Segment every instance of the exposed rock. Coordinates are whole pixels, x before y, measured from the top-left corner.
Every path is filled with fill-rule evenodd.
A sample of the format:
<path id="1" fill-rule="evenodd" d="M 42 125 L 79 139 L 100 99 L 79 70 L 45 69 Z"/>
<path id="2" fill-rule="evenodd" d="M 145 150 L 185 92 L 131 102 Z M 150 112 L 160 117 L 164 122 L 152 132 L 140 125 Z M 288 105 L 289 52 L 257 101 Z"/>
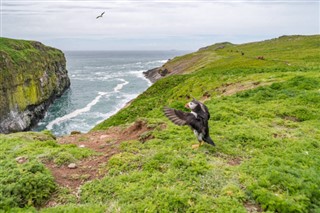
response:
<path id="1" fill-rule="evenodd" d="M 215 48 L 217 49 L 214 50 L 224 49 L 225 47 L 226 46 L 222 45 Z"/>
<path id="2" fill-rule="evenodd" d="M 149 70 L 145 72 L 143 72 L 144 76 L 148 79 L 153 83 L 154 83 L 158 80 L 164 76 L 160 75 L 159 71 L 161 68 L 162 67 L 157 67 L 159 68 L 156 68 Z"/>
<path id="3" fill-rule="evenodd" d="M 0 54 L 0 133 L 7 133 L 28 130 L 34 126 L 45 114 L 48 107 L 57 97 L 61 96 L 70 85 L 70 81 L 66 69 L 66 61 L 64 55 L 60 50 L 50 47 L 44 45 L 39 42 L 31 41 L 17 40 L 5 38 L 0 38 L 1 47 Z"/>
<path id="4" fill-rule="evenodd" d="M 163 65 L 162 67 L 155 68 L 142 73 L 145 74 L 143 75 L 153 83 L 171 73 L 170 72 L 167 68 L 166 69 Z"/>
<path id="5" fill-rule="evenodd" d="M 219 43 L 209 46 L 201 48 L 196 52 L 188 54 L 182 57 L 178 56 L 174 58 L 169 60 L 164 64 L 160 67 L 155 68 L 147 71 L 142 74 L 153 83 L 162 78 L 171 75 L 190 73 L 203 68 L 207 64 L 220 58 L 212 56 L 211 50 L 216 51 L 224 48 L 233 44 L 226 42 Z M 208 54 L 208 57 L 203 56 Z"/>
<path id="6" fill-rule="evenodd" d="M 69 134 L 74 135 L 81 134 L 81 132 L 79 131 L 71 131 L 71 133 Z"/>
<path id="7" fill-rule="evenodd" d="M 77 165 L 74 163 L 70 163 L 68 166 L 69 169 L 73 169 L 77 168 Z"/>
<path id="8" fill-rule="evenodd" d="M 159 69 L 158 73 L 163 77 L 167 75 L 169 73 L 168 69 L 164 68 L 165 69 Z"/>
<path id="9" fill-rule="evenodd" d="M 29 158 L 22 156 L 20 156 L 14 159 L 20 164 L 25 163 L 28 159 Z"/>
<path id="10" fill-rule="evenodd" d="M 228 42 L 219 42 L 221 43 L 216 43 L 216 44 L 203 47 L 198 50 L 199 51 L 204 51 L 209 49 L 216 50 L 223 49 L 227 46 L 232 45 L 232 43 Z"/>

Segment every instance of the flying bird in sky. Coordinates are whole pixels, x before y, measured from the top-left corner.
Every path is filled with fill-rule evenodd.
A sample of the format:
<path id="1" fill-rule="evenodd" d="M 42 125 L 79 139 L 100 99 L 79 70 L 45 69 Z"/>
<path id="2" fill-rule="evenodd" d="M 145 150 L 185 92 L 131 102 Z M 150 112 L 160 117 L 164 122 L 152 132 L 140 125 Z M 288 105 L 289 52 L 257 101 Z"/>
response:
<path id="1" fill-rule="evenodd" d="M 97 15 L 96 19 L 101 18 L 102 18 L 105 12 L 102 12 L 98 17 Z"/>
<path id="2" fill-rule="evenodd" d="M 181 111 L 179 110 L 166 107 L 164 107 L 164 114 L 175 124 L 181 126 L 186 125 L 190 126 L 193 131 L 199 142 L 199 144 L 196 144 L 191 147 L 193 148 L 197 148 L 202 145 L 202 142 L 205 142 L 213 146 L 216 146 L 211 138 L 210 139 L 208 121 L 210 117 L 210 114 L 207 107 L 202 103 L 194 99 L 193 100 L 185 105 L 185 107 L 191 109 L 191 113 Z"/>

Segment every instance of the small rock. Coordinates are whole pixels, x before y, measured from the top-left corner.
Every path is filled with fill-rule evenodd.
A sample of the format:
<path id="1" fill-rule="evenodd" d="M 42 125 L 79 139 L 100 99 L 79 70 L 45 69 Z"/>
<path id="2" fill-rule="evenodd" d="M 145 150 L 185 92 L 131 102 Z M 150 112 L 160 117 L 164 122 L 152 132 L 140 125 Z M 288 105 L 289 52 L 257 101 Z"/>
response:
<path id="1" fill-rule="evenodd" d="M 69 134 L 72 135 L 77 135 L 82 133 L 79 131 L 73 131 Z"/>
<path id="2" fill-rule="evenodd" d="M 101 135 L 100 138 L 101 139 L 107 138 L 109 136 L 107 135 Z"/>
<path id="3" fill-rule="evenodd" d="M 74 163 L 70 163 L 68 166 L 69 169 L 73 169 L 77 168 L 77 165 Z"/>
<path id="4" fill-rule="evenodd" d="M 83 145 L 79 145 L 79 148 L 84 148 L 86 146 L 82 144 Z"/>
<path id="5" fill-rule="evenodd" d="M 28 158 L 26 157 L 20 156 L 14 159 L 16 160 L 16 161 L 21 164 L 26 162 Z"/>

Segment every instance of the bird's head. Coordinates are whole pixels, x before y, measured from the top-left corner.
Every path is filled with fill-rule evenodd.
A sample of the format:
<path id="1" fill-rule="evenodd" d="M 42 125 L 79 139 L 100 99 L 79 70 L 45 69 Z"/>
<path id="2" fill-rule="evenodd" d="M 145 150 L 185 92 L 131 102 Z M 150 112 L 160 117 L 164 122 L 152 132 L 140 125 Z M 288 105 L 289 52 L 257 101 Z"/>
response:
<path id="1" fill-rule="evenodd" d="M 193 112 L 194 108 L 195 110 L 198 105 L 199 107 L 199 102 L 195 99 L 193 99 L 193 100 L 185 105 L 185 107 L 192 110 Z"/>

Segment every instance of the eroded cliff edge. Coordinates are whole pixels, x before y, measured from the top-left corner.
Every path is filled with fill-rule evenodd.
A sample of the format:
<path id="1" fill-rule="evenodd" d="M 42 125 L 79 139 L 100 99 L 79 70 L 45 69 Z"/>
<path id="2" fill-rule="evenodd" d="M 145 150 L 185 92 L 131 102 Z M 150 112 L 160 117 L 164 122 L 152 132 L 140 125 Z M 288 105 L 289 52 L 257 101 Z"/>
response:
<path id="1" fill-rule="evenodd" d="M 195 72 L 202 69 L 207 65 L 222 58 L 215 52 L 226 47 L 234 47 L 237 46 L 229 42 L 220 42 L 222 43 L 217 43 L 213 45 L 201 48 L 197 51 L 182 56 L 178 56 L 168 60 L 167 62 L 160 67 L 154 68 L 142 73 L 148 79 L 153 83 L 162 78 L 166 76 L 180 74 L 186 74 L 190 73 Z M 238 50 L 234 50 L 238 52 Z"/>
<path id="2" fill-rule="evenodd" d="M 44 115 L 48 107 L 54 99 L 62 95 L 65 90 L 70 86 L 70 80 L 67 73 L 66 66 L 66 60 L 62 51 L 51 47 L 46 46 L 39 42 L 33 41 L 18 40 L 5 38 L 0 38 L 0 133 L 7 133 L 28 130 L 38 122 Z"/>

